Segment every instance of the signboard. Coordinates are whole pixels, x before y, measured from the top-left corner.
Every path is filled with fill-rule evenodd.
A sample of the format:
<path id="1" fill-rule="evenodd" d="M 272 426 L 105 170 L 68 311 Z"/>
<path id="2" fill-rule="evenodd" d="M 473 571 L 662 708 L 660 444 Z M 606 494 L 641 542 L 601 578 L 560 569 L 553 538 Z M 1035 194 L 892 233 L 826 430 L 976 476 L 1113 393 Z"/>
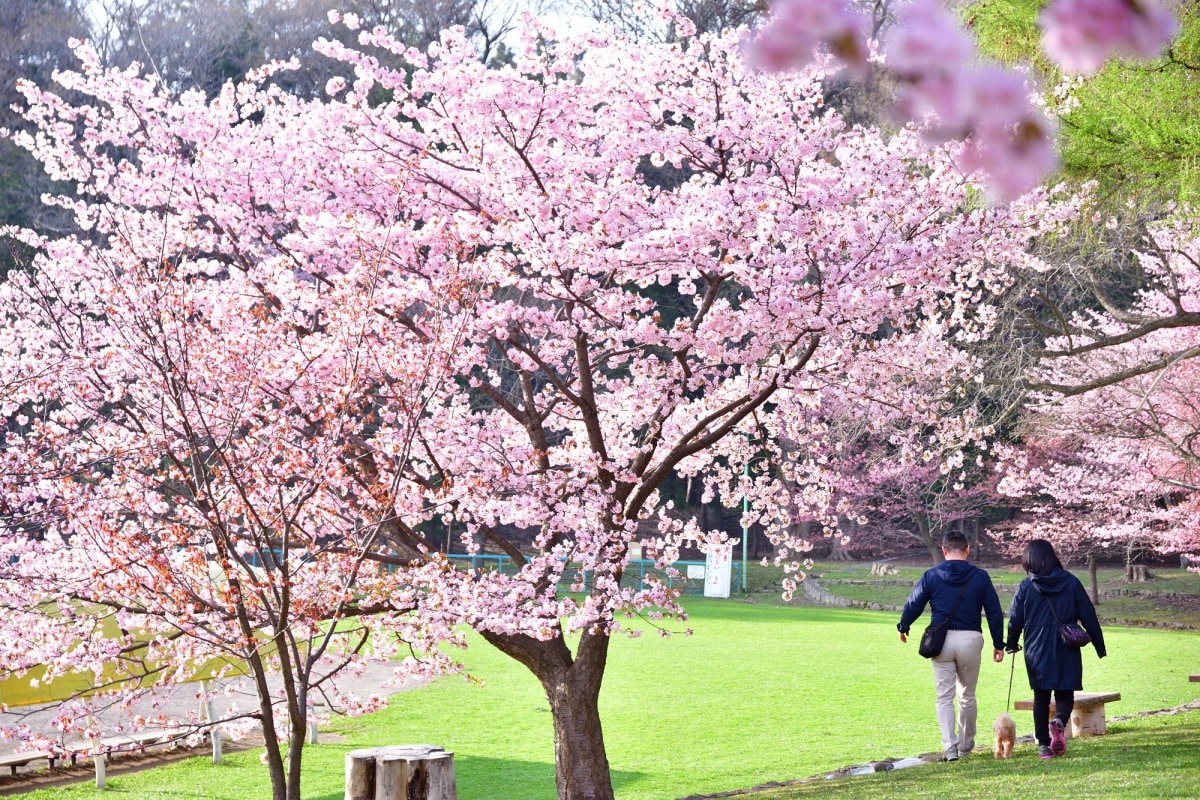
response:
<path id="1" fill-rule="evenodd" d="M 687 578 L 690 580 L 704 580 L 706 573 L 705 565 L 699 564 L 687 564 Z"/>
<path id="2" fill-rule="evenodd" d="M 715 546 L 708 552 L 706 562 L 704 596 L 708 597 L 725 598 L 730 597 L 731 571 L 733 546 L 729 544 Z"/>

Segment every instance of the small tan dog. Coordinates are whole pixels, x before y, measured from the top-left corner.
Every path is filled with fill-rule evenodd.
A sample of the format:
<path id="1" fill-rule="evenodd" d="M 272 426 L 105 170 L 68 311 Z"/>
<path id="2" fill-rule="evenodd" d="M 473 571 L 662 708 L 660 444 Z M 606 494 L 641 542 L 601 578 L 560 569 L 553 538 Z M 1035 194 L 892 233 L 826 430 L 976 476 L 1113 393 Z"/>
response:
<path id="1" fill-rule="evenodd" d="M 1008 713 L 1001 713 L 993 724 L 993 730 L 995 737 L 994 758 L 1010 759 L 1016 736 L 1015 722 Z"/>

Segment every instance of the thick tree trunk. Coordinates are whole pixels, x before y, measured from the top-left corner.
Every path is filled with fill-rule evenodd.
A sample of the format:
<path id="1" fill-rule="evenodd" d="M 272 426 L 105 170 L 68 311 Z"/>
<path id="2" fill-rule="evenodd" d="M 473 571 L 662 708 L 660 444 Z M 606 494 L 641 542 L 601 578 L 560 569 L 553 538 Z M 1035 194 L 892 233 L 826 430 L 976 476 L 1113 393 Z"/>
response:
<path id="1" fill-rule="evenodd" d="M 556 763 L 556 783 L 560 800 L 610 800 L 613 796 L 610 772 L 605 750 L 598 707 L 599 681 L 569 672 L 547 688 L 554 722 Z"/>
<path id="2" fill-rule="evenodd" d="M 526 636 L 507 636 L 485 633 L 485 638 L 496 647 L 525 665 L 538 678 L 547 694 L 553 718 L 555 743 L 556 781 L 559 800 L 614 800 L 614 796 L 598 707 L 598 699 L 606 664 L 609 639 L 605 634 L 583 633 L 574 659 L 562 637 L 543 642 Z"/>

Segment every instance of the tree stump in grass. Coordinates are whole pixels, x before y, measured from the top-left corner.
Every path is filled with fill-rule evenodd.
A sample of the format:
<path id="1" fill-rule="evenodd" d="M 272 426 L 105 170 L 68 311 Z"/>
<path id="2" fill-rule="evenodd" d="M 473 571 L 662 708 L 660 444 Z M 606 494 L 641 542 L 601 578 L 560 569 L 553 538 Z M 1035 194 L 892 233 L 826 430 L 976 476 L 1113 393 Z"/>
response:
<path id="1" fill-rule="evenodd" d="M 1127 565 L 1125 570 L 1126 582 L 1145 582 L 1150 580 L 1154 577 L 1145 565 Z"/>
<path id="2" fill-rule="evenodd" d="M 406 746 L 388 746 L 353 750 L 346 754 L 346 781 L 345 800 L 457 800 L 452 754 L 440 747 L 427 745 L 410 745 Z"/>

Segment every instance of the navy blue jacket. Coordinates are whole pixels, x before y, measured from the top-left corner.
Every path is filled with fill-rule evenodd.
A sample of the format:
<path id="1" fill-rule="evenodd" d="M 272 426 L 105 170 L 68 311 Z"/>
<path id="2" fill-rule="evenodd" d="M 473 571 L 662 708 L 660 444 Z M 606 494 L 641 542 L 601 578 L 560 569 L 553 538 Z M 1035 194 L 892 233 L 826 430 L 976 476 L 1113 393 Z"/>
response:
<path id="1" fill-rule="evenodd" d="M 988 573 L 964 560 L 949 559 L 925 572 L 915 587 L 903 609 L 897 629 L 904 634 L 908 634 L 911 626 L 922 614 L 927 604 L 931 607 L 931 624 L 937 624 L 948 618 L 955 606 L 955 601 L 962 590 L 962 597 L 949 629 L 982 632 L 981 610 L 986 613 L 994 649 L 1003 649 L 1003 614 L 997 594 Z"/>
<path id="2" fill-rule="evenodd" d="M 1106 651 L 1102 632 L 1094 606 L 1079 579 L 1064 569 L 1056 569 L 1045 575 L 1030 575 L 1018 587 L 1009 615 L 1008 641 L 1009 649 L 1014 649 L 1023 630 L 1026 668 L 1031 689 L 1082 691 L 1082 650 L 1061 644 L 1054 613 L 1062 624 L 1078 623 L 1087 631 L 1098 656 L 1104 658 Z"/>

